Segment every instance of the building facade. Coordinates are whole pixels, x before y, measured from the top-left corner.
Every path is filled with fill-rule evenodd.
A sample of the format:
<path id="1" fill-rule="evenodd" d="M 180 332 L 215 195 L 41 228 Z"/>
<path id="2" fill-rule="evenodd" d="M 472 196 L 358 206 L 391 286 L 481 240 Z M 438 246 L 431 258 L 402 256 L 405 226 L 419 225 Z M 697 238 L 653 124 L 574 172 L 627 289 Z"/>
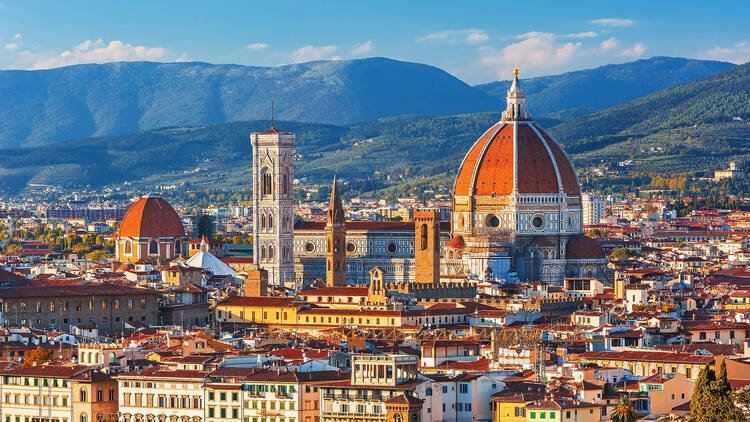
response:
<path id="1" fill-rule="evenodd" d="M 533 122 L 526 108 L 526 96 L 520 85 L 517 69 L 512 84 L 507 93 L 507 106 L 500 121 L 487 130 L 475 143 L 463 159 L 454 186 L 452 221 L 453 235 L 461 238 L 454 243 L 462 243 L 461 258 L 454 264 L 463 267 L 460 272 L 479 278 L 504 278 L 516 273 L 521 280 L 560 282 L 567 273 L 580 272 L 581 263 L 567 260 L 571 252 L 569 243 L 575 236 L 582 236 L 583 224 L 581 194 L 577 175 L 569 158 L 557 142 L 537 124 Z M 599 259 L 598 265 L 607 265 L 600 250 L 585 258 Z"/>
<path id="2" fill-rule="evenodd" d="M 179 216 L 169 203 L 161 198 L 147 195 L 129 207 L 116 234 L 115 259 L 121 262 L 156 262 L 162 260 L 168 261 L 187 253 L 187 239 L 185 231 Z"/>
<path id="3" fill-rule="evenodd" d="M 253 257 L 255 262 L 268 272 L 269 284 L 275 286 L 289 285 L 294 288 L 294 206 L 293 169 L 295 134 L 288 132 L 277 131 L 273 126 L 269 130 L 262 132 L 251 133 L 253 179 L 252 183 L 253 199 Z"/>
<path id="4" fill-rule="evenodd" d="M 583 222 L 584 225 L 594 225 L 598 224 L 600 220 L 606 216 L 606 201 L 603 196 L 590 193 L 583 193 L 582 196 Z"/>

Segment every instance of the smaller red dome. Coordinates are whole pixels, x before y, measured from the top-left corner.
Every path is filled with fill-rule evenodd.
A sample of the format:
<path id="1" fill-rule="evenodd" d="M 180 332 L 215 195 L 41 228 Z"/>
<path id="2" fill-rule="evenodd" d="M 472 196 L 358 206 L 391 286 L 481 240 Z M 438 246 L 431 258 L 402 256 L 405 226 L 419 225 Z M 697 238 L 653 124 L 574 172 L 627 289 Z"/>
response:
<path id="1" fill-rule="evenodd" d="M 569 241 L 566 247 L 566 258 L 574 260 L 600 259 L 605 258 L 605 254 L 598 241 L 582 234 L 574 237 Z"/>
<path id="2" fill-rule="evenodd" d="M 118 232 L 118 237 L 131 237 L 135 238 L 144 237 L 180 237 L 185 236 L 185 231 L 182 223 L 178 215 L 171 205 L 162 198 L 146 196 L 142 198 L 129 207 L 120 225 Z"/>
<path id="3" fill-rule="evenodd" d="M 459 235 L 455 236 L 455 237 L 445 244 L 445 247 L 456 248 L 461 248 L 465 247 L 465 242 L 463 237 Z"/>

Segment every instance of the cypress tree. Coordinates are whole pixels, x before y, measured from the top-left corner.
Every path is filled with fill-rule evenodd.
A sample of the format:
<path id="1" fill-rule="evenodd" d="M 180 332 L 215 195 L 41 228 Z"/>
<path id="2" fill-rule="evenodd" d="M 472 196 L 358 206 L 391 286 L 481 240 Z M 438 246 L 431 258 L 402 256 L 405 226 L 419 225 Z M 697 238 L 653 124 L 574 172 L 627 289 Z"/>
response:
<path id="1" fill-rule="evenodd" d="M 715 373 L 707 364 L 700 372 L 694 388 L 690 406 L 691 410 L 689 420 L 692 422 L 713 422 L 718 420 L 715 418 L 716 396 L 714 395 Z"/>
<path id="2" fill-rule="evenodd" d="M 724 359 L 719 368 L 713 387 L 715 397 L 715 413 L 718 421 L 736 422 L 745 420 L 744 415 L 736 406 L 734 399 L 734 393 L 732 388 L 728 381 L 727 375 L 726 362 Z"/>

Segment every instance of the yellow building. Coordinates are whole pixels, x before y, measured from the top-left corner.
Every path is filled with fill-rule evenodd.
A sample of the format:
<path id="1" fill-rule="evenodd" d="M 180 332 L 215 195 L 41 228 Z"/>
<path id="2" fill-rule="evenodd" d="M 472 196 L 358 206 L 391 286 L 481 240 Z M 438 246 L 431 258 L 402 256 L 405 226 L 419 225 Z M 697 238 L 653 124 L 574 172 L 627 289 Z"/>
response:
<path id="1" fill-rule="evenodd" d="M 493 411 L 493 422 L 525 422 L 526 405 L 529 401 L 528 397 L 525 397 L 524 394 L 515 394 L 498 397 L 493 397 L 493 403 L 492 407 Z"/>
<path id="2" fill-rule="evenodd" d="M 251 323 L 269 325 L 295 325 L 297 322 L 297 313 L 306 303 L 295 300 L 293 297 L 232 297 L 218 304 L 215 309 L 215 313 L 216 321 L 221 324 L 249 324 Z"/>
<path id="3" fill-rule="evenodd" d="M 546 399 L 541 401 L 530 402 L 526 406 L 525 422 L 599 422 L 601 418 L 601 406 L 576 400 L 558 399 Z"/>

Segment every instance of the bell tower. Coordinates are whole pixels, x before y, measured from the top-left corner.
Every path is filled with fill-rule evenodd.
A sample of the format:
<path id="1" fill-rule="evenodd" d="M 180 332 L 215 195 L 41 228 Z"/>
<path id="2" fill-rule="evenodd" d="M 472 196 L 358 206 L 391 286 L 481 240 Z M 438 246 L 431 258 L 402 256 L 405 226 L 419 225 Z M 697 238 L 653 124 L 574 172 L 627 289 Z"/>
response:
<path id="1" fill-rule="evenodd" d="M 295 134 L 276 130 L 272 121 L 271 129 L 261 132 L 254 132 L 250 136 L 253 152 L 252 157 L 253 187 L 253 260 L 262 269 L 268 271 L 268 285 L 294 287 L 293 240 L 294 208 L 293 165 Z"/>
<path id="2" fill-rule="evenodd" d="M 440 211 L 437 209 L 414 209 L 413 218 L 415 226 L 415 238 L 414 242 L 415 262 L 415 276 L 414 281 L 417 283 L 423 283 L 434 284 L 440 282 Z"/>
<path id="3" fill-rule="evenodd" d="M 335 175 L 334 178 L 325 228 L 326 242 L 326 285 L 331 287 L 346 286 L 346 237 L 345 216 Z"/>

